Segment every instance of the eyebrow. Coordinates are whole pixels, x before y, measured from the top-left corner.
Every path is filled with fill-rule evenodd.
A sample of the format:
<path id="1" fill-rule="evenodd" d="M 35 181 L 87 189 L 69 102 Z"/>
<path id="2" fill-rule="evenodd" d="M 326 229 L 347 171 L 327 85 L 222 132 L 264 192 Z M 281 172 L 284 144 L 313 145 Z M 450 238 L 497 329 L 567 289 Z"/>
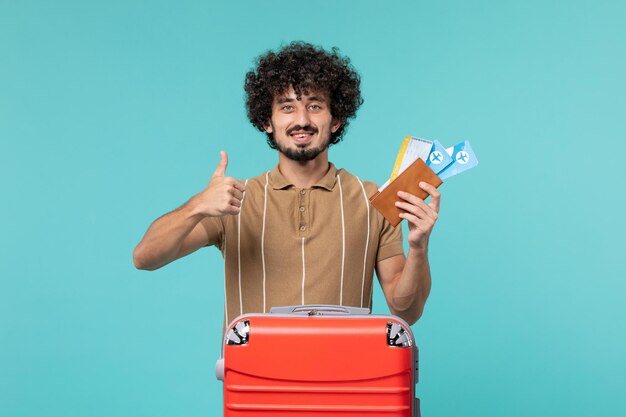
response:
<path id="1" fill-rule="evenodd" d="M 323 96 L 312 96 L 307 99 L 310 101 L 314 101 L 325 102 L 325 100 Z"/>
<path id="2" fill-rule="evenodd" d="M 295 98 L 287 97 L 279 97 L 281 98 L 277 98 L 277 103 L 280 104 L 291 102 L 295 102 L 296 100 Z M 323 96 L 311 96 L 307 98 L 307 101 L 314 101 L 325 102 L 325 100 Z"/>

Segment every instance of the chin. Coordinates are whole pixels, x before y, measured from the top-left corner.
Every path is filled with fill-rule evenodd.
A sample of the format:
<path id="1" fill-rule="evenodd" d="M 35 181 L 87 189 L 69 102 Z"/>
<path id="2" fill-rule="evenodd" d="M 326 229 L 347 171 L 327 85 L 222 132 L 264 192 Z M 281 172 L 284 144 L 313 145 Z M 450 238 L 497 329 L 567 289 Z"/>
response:
<path id="1" fill-rule="evenodd" d="M 280 151 L 283 155 L 292 160 L 300 162 L 305 162 L 313 160 L 323 153 L 326 148 L 312 148 L 304 148 L 294 149 L 290 148 L 286 149 L 281 149 Z"/>

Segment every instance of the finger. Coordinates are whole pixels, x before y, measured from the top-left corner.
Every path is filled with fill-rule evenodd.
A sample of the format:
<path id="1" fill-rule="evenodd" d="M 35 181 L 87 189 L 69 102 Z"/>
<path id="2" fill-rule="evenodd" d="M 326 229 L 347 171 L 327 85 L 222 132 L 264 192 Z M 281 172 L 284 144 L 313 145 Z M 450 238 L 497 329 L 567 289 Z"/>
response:
<path id="1" fill-rule="evenodd" d="M 426 212 L 429 217 L 436 219 L 438 215 L 435 209 L 426 203 L 421 199 L 409 193 L 400 191 L 397 195 L 402 198 L 411 204 L 418 207 L 422 208 Z"/>
<path id="2" fill-rule="evenodd" d="M 242 192 L 245 192 L 245 188 L 246 188 L 244 184 L 243 183 L 239 181 L 234 181 L 232 185 L 237 189 Z"/>
<path id="3" fill-rule="evenodd" d="M 412 204 L 417 205 L 419 201 L 423 201 L 421 199 L 414 195 L 404 191 L 397 191 L 397 196 L 408 202 Z"/>
<path id="4" fill-rule="evenodd" d="M 435 221 L 431 219 L 425 218 L 420 218 L 409 213 L 401 213 L 399 217 L 404 218 L 409 222 L 409 226 L 414 227 L 422 231 L 427 232 L 434 227 Z"/>
<path id="5" fill-rule="evenodd" d="M 225 174 L 228 163 L 228 157 L 225 151 L 220 151 L 221 157 L 221 159 L 217 167 L 212 176 L 212 178 L 219 176 L 224 176 Z"/>
<path id="6" fill-rule="evenodd" d="M 240 208 L 242 204 L 240 199 L 232 198 L 230 201 L 230 205 L 235 207 Z"/>
<path id="7" fill-rule="evenodd" d="M 410 224 L 420 229 L 421 229 L 420 225 L 421 221 L 419 218 L 409 213 L 400 213 L 400 217 L 407 220 Z"/>
<path id="8" fill-rule="evenodd" d="M 425 210 L 429 217 L 435 220 L 437 220 L 438 216 L 438 213 L 436 209 L 431 204 L 427 204 L 424 200 L 419 200 L 418 204 L 417 205 Z"/>
<path id="9" fill-rule="evenodd" d="M 222 215 L 235 215 L 239 214 L 240 210 L 241 210 L 239 206 L 234 205 L 230 200 L 228 203 L 229 204 L 224 207 L 222 211 L 221 210 Z"/>
<path id="10" fill-rule="evenodd" d="M 395 202 L 396 207 L 397 207 L 420 218 L 427 218 L 431 217 L 430 214 L 423 207 L 400 201 Z"/>
<path id="11" fill-rule="evenodd" d="M 230 194 L 238 200 L 242 200 L 243 198 L 243 193 L 237 189 L 233 187 L 234 188 L 229 189 Z"/>
<path id="12" fill-rule="evenodd" d="M 429 193 L 432 198 L 429 204 L 430 207 L 438 213 L 440 208 L 440 197 L 441 195 L 439 191 L 432 185 L 422 181 L 419 184 L 420 188 Z"/>

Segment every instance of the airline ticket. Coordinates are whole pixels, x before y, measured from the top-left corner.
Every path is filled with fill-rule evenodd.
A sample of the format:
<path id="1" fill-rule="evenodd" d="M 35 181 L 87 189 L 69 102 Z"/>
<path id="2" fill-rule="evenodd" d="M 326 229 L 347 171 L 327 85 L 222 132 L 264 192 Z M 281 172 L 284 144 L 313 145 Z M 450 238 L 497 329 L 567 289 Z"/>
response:
<path id="1" fill-rule="evenodd" d="M 472 168 L 478 165 L 478 161 L 469 141 L 463 141 L 453 147 L 445 148 L 438 140 L 432 141 L 417 137 L 410 136 L 406 136 L 403 141 L 397 156 L 392 173 L 388 181 L 379 188 L 379 192 L 385 189 L 387 185 L 403 172 L 407 167 L 420 158 L 443 180 Z"/>

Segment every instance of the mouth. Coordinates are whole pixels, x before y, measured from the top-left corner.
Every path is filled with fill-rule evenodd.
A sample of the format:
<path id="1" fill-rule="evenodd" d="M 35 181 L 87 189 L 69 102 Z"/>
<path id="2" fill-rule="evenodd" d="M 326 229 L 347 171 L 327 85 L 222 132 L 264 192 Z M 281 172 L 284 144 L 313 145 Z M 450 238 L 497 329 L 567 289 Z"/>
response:
<path id="1" fill-rule="evenodd" d="M 315 133 L 316 132 L 306 131 L 294 131 L 289 134 L 290 137 L 297 143 L 306 143 L 310 142 L 313 137 Z"/>

